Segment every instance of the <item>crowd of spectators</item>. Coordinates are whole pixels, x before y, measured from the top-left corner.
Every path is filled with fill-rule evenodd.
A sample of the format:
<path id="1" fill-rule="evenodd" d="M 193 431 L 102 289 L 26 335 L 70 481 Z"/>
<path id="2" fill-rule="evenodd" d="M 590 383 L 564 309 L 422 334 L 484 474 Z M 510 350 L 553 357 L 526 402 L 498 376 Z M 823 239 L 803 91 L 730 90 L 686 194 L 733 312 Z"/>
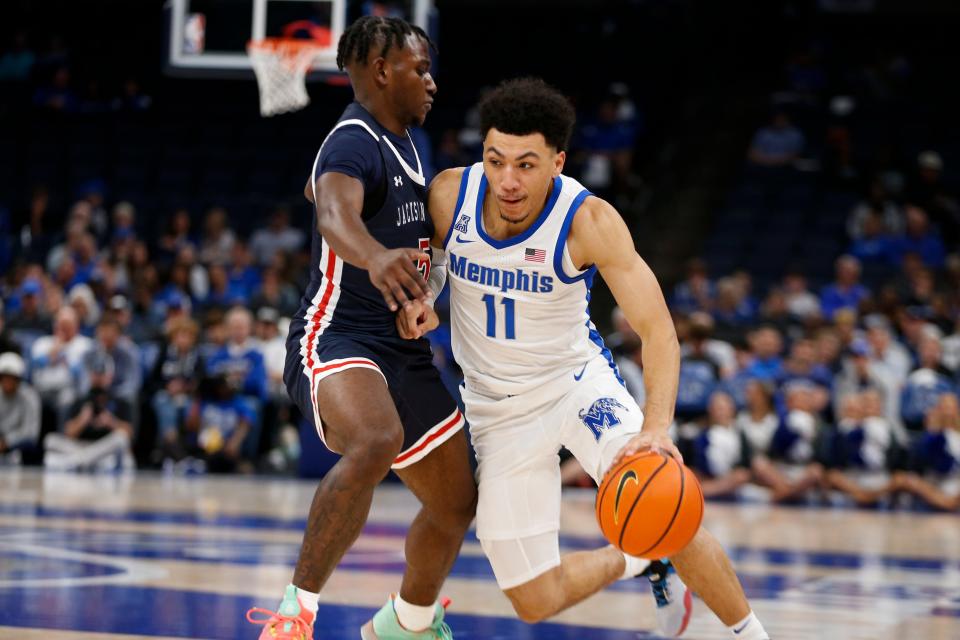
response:
<path id="1" fill-rule="evenodd" d="M 37 185 L 12 217 L 0 296 L 0 464 L 38 463 L 57 470 L 127 470 L 137 466 L 187 473 L 205 471 L 292 472 L 297 465 L 299 418 L 282 385 L 286 324 L 296 309 L 309 272 L 308 209 L 274 208 L 263 225 L 242 234 L 226 208 L 172 209 L 155 234 L 156 221 L 140 219 L 136 202 L 112 200 L 106 182 L 85 182 L 66 211 L 55 211 L 49 186 Z M 841 493 L 862 505 L 909 493 L 938 508 L 960 507 L 960 414 L 957 400 L 960 377 L 960 212 L 942 155 L 925 148 L 899 177 L 887 166 L 868 171 L 845 147 L 842 124 L 830 124 L 817 170 L 864 196 L 845 220 L 846 252 L 822 257 L 835 263 L 832 282 L 813 282 L 801 268 L 788 269 L 768 287 L 754 287 L 754 273 L 740 268 L 715 278 L 705 260 L 691 259 L 686 278 L 667 293 L 683 350 L 674 434 L 709 496 L 738 495 L 748 485 L 766 486 L 773 501 Z M 616 200 L 638 188 L 631 155 L 644 123 L 625 86 L 614 83 L 582 119 L 567 168 L 597 192 Z M 788 172 L 808 170 L 812 135 L 781 104 L 748 145 L 745 164 L 775 192 Z M 36 109 L 84 111 L 93 103 L 73 94 L 63 55 L 36 55 L 19 40 L 0 60 L 0 81 L 49 80 L 32 94 Z M 616 310 L 608 339 L 628 388 L 643 405 L 642 344 Z M 474 161 L 478 142 L 475 118 L 468 113 L 462 129 L 450 129 L 437 136 L 433 157 L 437 169 Z M 806 64 L 790 72 L 792 87 L 808 111 L 814 110 L 819 75 Z M 454 393 L 460 375 L 450 353 L 447 327 L 431 336 L 442 375 Z M 148 108 L 149 102 L 132 82 L 123 99 L 96 103 L 105 108 Z M 833 100 L 825 110 L 848 115 L 851 105 Z M 564 476 L 576 483 L 578 470 L 567 467 Z"/>

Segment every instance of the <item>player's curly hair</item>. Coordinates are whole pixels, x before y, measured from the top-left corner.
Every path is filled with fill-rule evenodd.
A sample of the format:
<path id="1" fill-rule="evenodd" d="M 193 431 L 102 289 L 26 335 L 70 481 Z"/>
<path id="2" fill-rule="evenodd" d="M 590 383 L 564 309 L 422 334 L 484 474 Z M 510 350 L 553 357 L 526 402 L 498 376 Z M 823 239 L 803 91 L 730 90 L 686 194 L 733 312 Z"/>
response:
<path id="1" fill-rule="evenodd" d="M 575 120 L 575 112 L 569 100 L 561 93 L 539 78 L 518 78 L 503 82 L 482 100 L 479 106 L 481 133 L 484 138 L 492 127 L 509 135 L 527 135 L 533 133 L 541 133 L 548 144 L 560 151 L 567 149 Z"/>
<path id="2" fill-rule="evenodd" d="M 385 57 L 392 47 L 403 48 L 406 36 L 415 35 L 424 40 L 433 51 L 438 51 L 424 30 L 402 19 L 393 17 L 363 16 L 355 21 L 344 31 L 338 43 L 337 65 L 340 70 L 353 63 L 365 65 L 371 49 L 380 45 L 379 57 Z"/>

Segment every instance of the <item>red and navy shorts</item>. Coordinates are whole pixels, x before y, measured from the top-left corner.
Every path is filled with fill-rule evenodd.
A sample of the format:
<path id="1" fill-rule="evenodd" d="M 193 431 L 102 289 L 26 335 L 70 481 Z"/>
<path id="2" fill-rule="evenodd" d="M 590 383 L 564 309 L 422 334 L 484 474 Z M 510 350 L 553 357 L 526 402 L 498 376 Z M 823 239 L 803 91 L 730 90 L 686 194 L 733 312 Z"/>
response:
<path id="1" fill-rule="evenodd" d="M 309 349 L 302 345 L 303 331 L 292 325 L 287 341 L 287 353 L 284 372 L 284 381 L 288 392 L 305 417 L 313 423 L 320 438 L 326 444 L 320 418 L 321 410 L 316 401 L 316 388 L 320 380 L 350 368 L 365 368 L 375 370 L 383 376 L 404 428 L 403 448 L 392 465 L 393 470 L 404 468 L 419 461 L 464 427 L 465 420 L 457 405 L 442 383 L 439 372 L 432 362 L 432 354 L 428 340 L 406 340 L 401 338 L 326 332 L 316 338 Z M 343 398 L 343 402 L 350 402 L 350 398 Z"/>

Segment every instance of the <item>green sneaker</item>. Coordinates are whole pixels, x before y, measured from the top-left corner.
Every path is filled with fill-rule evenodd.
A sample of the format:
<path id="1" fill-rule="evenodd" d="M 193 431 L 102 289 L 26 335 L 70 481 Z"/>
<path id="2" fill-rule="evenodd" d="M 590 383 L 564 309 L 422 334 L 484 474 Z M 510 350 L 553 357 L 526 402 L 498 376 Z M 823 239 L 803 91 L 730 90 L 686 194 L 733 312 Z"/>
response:
<path id="1" fill-rule="evenodd" d="M 399 622 L 393 606 L 394 595 L 391 595 L 386 603 L 361 629 L 361 640 L 453 640 L 452 629 L 443 621 L 445 609 L 451 601 L 445 597 L 436 606 L 436 612 L 433 622 L 429 628 L 416 632 L 410 631 L 402 627 Z"/>

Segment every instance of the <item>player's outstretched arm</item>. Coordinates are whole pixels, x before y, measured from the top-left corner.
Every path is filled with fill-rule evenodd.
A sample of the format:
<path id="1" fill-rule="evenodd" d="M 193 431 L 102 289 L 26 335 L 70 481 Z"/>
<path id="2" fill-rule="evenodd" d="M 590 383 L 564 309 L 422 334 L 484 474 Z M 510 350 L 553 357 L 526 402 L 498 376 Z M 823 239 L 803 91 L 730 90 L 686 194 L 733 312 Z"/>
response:
<path id="1" fill-rule="evenodd" d="M 641 338 L 646 400 L 643 433 L 622 450 L 621 455 L 629 455 L 644 448 L 655 447 L 680 459 L 679 453 L 666 434 L 673 419 L 678 385 L 680 350 L 673 322 L 659 284 L 653 272 L 636 251 L 630 232 L 618 212 L 608 202 L 590 196 L 575 215 L 568 243 L 571 258 L 577 266 L 595 265 L 606 282 L 630 324 Z"/>
<path id="2" fill-rule="evenodd" d="M 425 283 L 415 266 L 416 261 L 429 259 L 427 255 L 417 249 L 409 248 L 387 249 L 371 236 L 361 218 L 364 193 L 363 184 L 355 178 L 336 172 L 329 172 L 321 175 L 309 194 L 315 205 L 318 229 L 335 253 L 348 263 L 368 271 L 371 281 L 382 294 L 388 307 L 393 311 L 412 300 L 425 300 L 429 294 Z"/>
<path id="3" fill-rule="evenodd" d="M 431 243 L 433 250 L 433 257 L 427 284 L 434 300 L 440 295 L 446 281 L 446 255 L 443 249 L 443 242 L 453 219 L 463 168 L 454 168 L 443 171 L 434 178 L 429 187 L 428 194 L 428 213 L 431 217 L 435 230 Z M 397 326 L 401 337 L 408 339 L 419 338 L 439 325 L 439 319 L 429 303 L 405 305 L 398 313 Z"/>

